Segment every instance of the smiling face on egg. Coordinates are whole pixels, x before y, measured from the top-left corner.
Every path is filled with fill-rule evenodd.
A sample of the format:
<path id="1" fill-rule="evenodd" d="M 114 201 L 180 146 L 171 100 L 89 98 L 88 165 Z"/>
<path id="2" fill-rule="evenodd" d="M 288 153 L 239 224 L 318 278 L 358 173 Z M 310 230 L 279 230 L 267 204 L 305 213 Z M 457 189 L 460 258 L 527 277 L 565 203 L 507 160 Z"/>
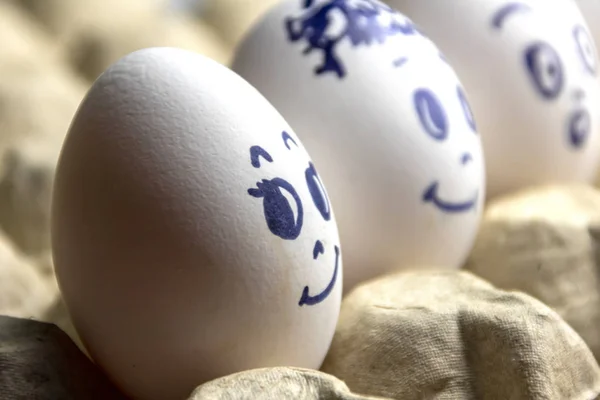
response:
<path id="1" fill-rule="evenodd" d="M 527 187 L 554 183 L 589 182 L 595 174 L 600 157 L 599 145 L 600 89 L 597 73 L 598 67 L 597 52 L 587 26 L 574 1 L 566 0 L 549 1 L 537 0 L 464 0 L 456 3 L 443 0 L 390 0 L 391 4 L 406 13 L 440 47 L 456 70 L 467 91 L 482 137 L 486 157 L 487 193 L 491 197 L 507 194 Z"/>
<path id="2" fill-rule="evenodd" d="M 256 187 L 248 189 L 248 195 L 258 199 L 262 199 L 266 225 L 272 234 L 283 240 L 297 240 L 301 236 L 305 218 L 313 218 L 322 219 L 321 223 L 331 223 L 332 213 L 331 208 L 327 194 L 315 167 L 304 150 L 298 143 L 287 131 L 282 131 L 280 149 L 273 149 L 273 151 L 285 148 L 291 153 L 286 158 L 301 158 L 298 162 L 304 164 L 304 174 L 305 180 L 300 180 L 300 184 L 310 192 L 310 199 L 304 198 L 299 194 L 306 191 L 299 191 L 291 181 L 278 176 L 270 179 L 262 179 L 256 183 Z M 332 244 L 329 250 L 335 254 L 332 276 L 330 281 L 322 291 L 316 293 L 312 292 L 310 286 L 305 286 L 299 299 L 298 306 L 311 306 L 319 304 L 327 298 L 335 287 L 341 262 L 341 256 L 338 244 Z M 250 161 L 252 166 L 260 170 L 264 163 L 272 163 L 276 162 L 270 151 L 258 145 L 250 147 Z M 317 262 L 321 261 L 326 250 L 322 240 L 315 239 L 311 257 Z"/>
<path id="3" fill-rule="evenodd" d="M 304 42 L 306 55 L 314 50 L 321 52 L 322 62 L 313 69 L 316 76 L 331 74 L 342 81 L 349 73 L 343 61 L 335 50 L 344 41 L 349 41 L 353 47 L 366 47 L 375 41 L 384 42 L 393 38 L 405 36 L 420 39 L 422 35 L 414 24 L 385 4 L 372 0 L 335 0 L 323 1 L 305 0 L 302 11 L 299 16 L 287 17 L 285 21 L 285 28 L 290 42 Z M 420 125 L 417 129 L 421 129 L 437 143 L 446 142 L 451 128 L 450 117 L 435 88 L 427 87 L 415 87 L 412 91 L 412 103 Z M 450 213 L 458 213 L 470 211 L 476 207 L 478 201 L 479 189 L 474 190 L 473 196 L 463 201 L 443 200 L 439 194 L 440 181 L 434 179 L 426 188 L 422 196 L 424 202 L 429 203 L 440 211 Z M 454 102 L 459 104 L 469 129 L 476 133 L 475 121 L 463 89 L 457 79 L 452 79 L 455 83 Z M 391 59 L 390 68 L 400 69 L 410 60 L 410 51 L 398 49 L 395 57 Z M 466 149 L 460 158 L 460 164 L 466 167 L 472 160 L 471 149 Z M 440 62 L 447 63 L 442 54 L 438 52 Z M 335 23 L 341 19 L 343 23 Z"/>
<path id="4" fill-rule="evenodd" d="M 415 112 L 422 130 L 435 141 L 440 144 L 447 140 L 453 124 L 458 125 L 458 129 L 454 126 L 454 130 L 459 130 L 466 124 L 473 134 L 477 133 L 474 119 L 463 89 L 457 81 L 454 102 L 459 104 L 465 121 L 461 121 L 460 113 L 453 115 L 459 118 L 450 118 L 445 104 L 440 100 L 440 96 L 430 88 L 420 87 L 414 90 L 413 97 Z M 471 211 L 478 206 L 480 187 L 473 188 L 473 195 L 463 201 L 455 200 L 446 200 L 439 196 L 440 180 L 434 179 L 427 187 L 423 194 L 423 201 L 430 204 L 442 212 L 451 213 L 462 213 Z M 469 169 L 473 158 L 472 153 L 474 149 L 479 154 L 478 148 L 473 149 L 465 145 L 465 151 L 459 156 L 458 163 L 461 168 Z"/>
<path id="5" fill-rule="evenodd" d="M 565 181 L 589 181 L 595 172 L 598 161 L 598 112 L 600 108 L 597 50 L 582 17 L 575 8 L 575 4 L 546 4 L 534 1 L 502 1 L 489 13 L 489 26 L 490 38 L 500 49 L 505 46 L 510 69 L 505 74 L 512 74 L 512 82 L 505 78 L 498 82 L 508 87 L 519 85 L 523 95 L 515 91 L 515 98 L 503 97 L 499 103 L 499 109 L 507 110 L 502 114 L 508 119 L 506 112 L 517 107 L 512 116 L 519 125 L 506 126 L 512 133 L 526 137 L 521 143 L 519 137 L 510 137 L 511 143 L 505 138 L 498 152 L 491 149 L 498 141 L 499 133 L 490 131 L 495 137 L 487 143 L 491 190 L 496 194 L 532 185 Z M 516 156 L 514 160 L 510 152 L 514 149 Z"/>
<path id="6" fill-rule="evenodd" d="M 592 122 L 589 104 L 590 86 L 585 84 L 596 79 L 598 66 L 597 55 L 594 43 L 582 21 L 570 21 L 570 37 L 563 38 L 571 45 L 567 47 L 553 41 L 542 32 L 529 32 L 521 36 L 519 41 L 514 42 L 516 60 L 524 65 L 523 74 L 528 80 L 530 90 L 542 100 L 539 104 L 547 108 L 547 112 L 557 112 L 563 114 L 564 124 L 557 129 L 556 139 L 565 141 L 568 147 L 577 150 L 586 146 L 592 129 Z M 530 18 L 545 18 L 531 6 L 522 2 L 506 2 L 494 11 L 491 17 L 491 29 L 501 35 L 503 30 L 517 29 L 519 25 L 527 23 Z M 576 54 L 575 63 L 571 62 L 573 49 Z M 568 107 L 560 107 L 561 100 L 568 104 Z"/>
<path id="7" fill-rule="evenodd" d="M 484 194 L 483 158 L 474 118 L 464 89 L 453 70 L 437 48 L 410 20 L 382 3 L 374 0 L 319 0 L 299 2 L 294 0 L 281 2 L 257 25 L 237 51 L 233 69 L 255 86 L 283 114 L 315 161 L 327 186 L 332 206 L 335 210 L 344 254 L 344 289 L 348 290 L 360 282 L 392 270 L 421 266 L 458 267 L 468 252 L 477 230 Z M 294 195 L 283 182 L 270 181 L 258 194 L 275 188 L 294 200 Z M 285 230 L 285 236 L 294 236 L 295 230 Z"/>
<path id="8" fill-rule="evenodd" d="M 335 332 L 341 302 L 343 267 L 335 215 L 315 165 L 291 127 L 257 90 L 226 67 L 193 52 L 170 48 L 151 48 L 134 52 L 119 60 L 98 78 L 77 111 L 62 149 L 53 190 L 52 231 L 54 264 L 61 292 L 75 326 L 91 357 L 130 398 L 150 399 L 185 398 L 198 384 L 240 371 L 284 365 L 318 370 Z"/>

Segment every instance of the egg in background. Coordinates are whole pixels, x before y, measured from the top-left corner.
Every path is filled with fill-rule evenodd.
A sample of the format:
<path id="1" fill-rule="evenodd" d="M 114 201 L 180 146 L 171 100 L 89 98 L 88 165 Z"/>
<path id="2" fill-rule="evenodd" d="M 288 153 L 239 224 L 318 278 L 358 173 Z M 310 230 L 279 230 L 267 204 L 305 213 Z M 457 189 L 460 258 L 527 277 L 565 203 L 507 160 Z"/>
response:
<path id="1" fill-rule="evenodd" d="M 549 1 L 465 0 L 450 2 L 443 0 L 389 0 L 390 4 L 405 13 L 438 45 L 455 68 L 465 86 L 481 133 L 486 162 L 488 198 L 512 192 L 527 187 L 553 183 L 592 182 L 600 160 L 600 91 L 597 52 L 586 24 L 573 1 Z"/>
<path id="2" fill-rule="evenodd" d="M 594 40 L 596 44 L 600 43 L 600 2 L 597 0 L 575 0 L 575 2 L 578 6 L 582 14 L 586 21 Z"/>
<path id="3" fill-rule="evenodd" d="M 344 289 L 348 290 L 361 282 L 393 270 L 417 267 L 459 268 L 470 249 L 477 231 L 485 192 L 483 161 L 479 138 L 466 96 L 457 76 L 432 42 L 418 33 L 410 21 L 378 1 L 370 0 L 357 1 L 343 0 L 305 1 L 287 0 L 277 5 L 255 26 L 237 49 L 232 68 L 260 91 L 282 114 L 294 129 L 319 167 L 336 213 L 344 254 Z"/>
<path id="4" fill-rule="evenodd" d="M 98 78 L 83 101 L 73 121 L 63 147 L 57 169 L 52 208 L 52 244 L 57 278 L 66 304 L 76 328 L 91 356 L 127 394 L 137 399 L 162 400 L 186 398 L 195 387 L 208 380 L 247 369 L 274 366 L 319 367 L 329 347 L 338 318 L 342 289 L 342 260 L 334 214 L 316 168 L 301 143 L 284 119 L 252 86 L 225 67 L 198 54 L 179 49 L 157 48 L 136 51 L 115 63 Z"/>
<path id="5" fill-rule="evenodd" d="M 586 21 L 592 36 L 597 49 L 600 42 L 600 1 L 596 0 L 576 0 L 575 2 L 578 6 L 582 14 Z M 600 171 L 596 171 L 596 178 L 595 182 L 596 186 L 600 186 Z M 564 1 L 572 2 L 575 0 L 565 0 Z"/>

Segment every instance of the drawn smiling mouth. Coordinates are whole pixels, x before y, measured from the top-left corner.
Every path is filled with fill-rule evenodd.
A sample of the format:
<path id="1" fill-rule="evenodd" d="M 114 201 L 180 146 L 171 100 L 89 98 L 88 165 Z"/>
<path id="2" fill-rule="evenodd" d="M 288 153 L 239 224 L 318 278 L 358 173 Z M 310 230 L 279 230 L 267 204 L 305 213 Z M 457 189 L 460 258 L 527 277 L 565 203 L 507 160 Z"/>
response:
<path id="1" fill-rule="evenodd" d="M 310 290 L 308 286 L 304 287 L 299 303 L 298 302 L 299 306 L 307 305 L 310 306 L 320 303 L 326 299 L 330 294 L 335 286 L 337 278 L 339 265 L 340 254 L 340 250 L 338 246 L 334 246 L 335 254 L 335 265 L 333 275 L 330 281 L 325 289 L 320 293 L 316 295 L 312 296 L 308 295 Z M 317 250 L 314 254 L 314 259 L 318 258 Z M 319 252 L 322 253 L 323 251 L 322 244 Z M 321 243 L 319 241 L 317 244 Z"/>
<path id="2" fill-rule="evenodd" d="M 442 211 L 450 213 L 456 213 L 465 212 L 475 208 L 478 198 L 478 192 L 475 193 L 473 197 L 469 200 L 462 202 L 457 202 L 447 201 L 440 198 L 438 194 L 439 182 L 435 181 L 423 192 L 423 201 L 426 203 L 432 203 L 436 207 Z"/>
<path id="3" fill-rule="evenodd" d="M 589 112 L 584 109 L 573 112 L 569 120 L 568 126 L 569 136 L 569 140 L 572 146 L 578 149 L 582 147 L 586 143 L 586 139 L 588 138 L 591 126 L 591 121 Z"/>
<path id="4" fill-rule="evenodd" d="M 282 239 L 292 241 L 299 237 L 303 228 L 305 208 L 301 199 L 293 184 L 282 178 L 276 177 L 272 179 L 266 179 L 256 182 L 256 187 L 247 189 L 247 193 L 254 198 L 262 199 L 263 213 L 269 231 L 274 235 Z M 314 205 L 325 223 L 333 218 L 328 197 L 320 178 L 313 163 L 309 161 L 308 166 L 304 173 L 308 190 Z M 333 274 L 325 289 L 319 293 L 311 296 L 309 286 L 304 286 L 298 305 L 314 306 L 326 300 L 332 292 L 338 279 L 338 271 L 340 267 L 340 248 L 336 244 L 334 248 L 335 254 L 335 264 Z M 275 159 L 263 148 L 256 145 L 250 147 L 250 160 L 253 168 L 261 168 L 261 160 L 272 164 Z M 326 252 L 322 240 L 316 240 L 313 249 L 312 259 L 317 261 L 318 257 Z M 282 131 L 282 142 L 289 151 L 293 148 L 290 143 L 298 148 L 298 144 L 288 132 Z"/>

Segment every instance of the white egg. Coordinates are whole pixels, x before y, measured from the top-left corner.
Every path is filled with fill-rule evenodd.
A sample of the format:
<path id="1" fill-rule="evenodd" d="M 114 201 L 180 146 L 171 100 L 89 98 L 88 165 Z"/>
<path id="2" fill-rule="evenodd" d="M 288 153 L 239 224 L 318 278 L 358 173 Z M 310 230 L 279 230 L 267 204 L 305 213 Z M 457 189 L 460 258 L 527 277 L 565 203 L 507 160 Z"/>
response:
<path id="1" fill-rule="evenodd" d="M 480 141 L 462 86 L 450 65 L 442 58 L 434 44 L 416 32 L 411 22 L 378 1 L 326 0 L 302 5 L 300 1 L 290 0 L 278 5 L 255 27 L 238 49 L 232 68 L 260 90 L 290 123 L 319 167 L 334 206 L 344 252 L 344 290 L 349 289 L 360 282 L 392 270 L 415 267 L 459 268 L 470 249 L 480 221 L 481 204 L 484 198 L 484 173 Z"/>
<path id="2" fill-rule="evenodd" d="M 75 116 L 60 157 L 54 190 L 52 224 L 54 260 L 59 284 L 74 323 L 92 357 L 125 392 L 137 399 L 181 399 L 206 380 L 247 369 L 280 365 L 318 368 L 328 350 L 338 317 L 342 288 L 342 267 L 339 240 L 334 216 L 325 189 L 304 147 L 282 117 L 253 87 L 228 69 L 199 55 L 179 49 L 155 48 L 134 52 L 114 64 L 94 83 Z"/>
<path id="3" fill-rule="evenodd" d="M 597 76 L 597 53 L 585 23 L 571 1 L 570 12 L 568 2 L 488 0 L 462 0 L 458 2 L 443 0 L 390 0 L 390 3 L 406 14 L 436 43 L 455 68 L 468 93 L 482 138 L 486 162 L 488 198 L 531 186 L 553 183 L 590 182 L 593 178 L 600 160 L 600 88 Z"/>
<path id="4" fill-rule="evenodd" d="M 597 50 L 600 42 L 600 0 L 576 0 L 575 2 L 586 21 L 594 41 Z M 600 186 L 600 171 L 597 170 L 595 182 L 596 186 Z M 569 8 L 575 0 L 562 0 L 567 3 L 565 8 Z M 560 16 L 560 18 L 564 18 L 564 16 Z"/>
<path id="5" fill-rule="evenodd" d="M 536 6 L 553 9 L 557 12 L 556 18 L 573 18 L 573 14 L 578 14 L 577 18 L 583 18 L 586 22 L 594 41 L 597 46 L 600 41 L 600 1 L 596 0 L 556 0 L 551 2 L 551 3 L 544 0 L 527 0 L 535 3 Z"/>

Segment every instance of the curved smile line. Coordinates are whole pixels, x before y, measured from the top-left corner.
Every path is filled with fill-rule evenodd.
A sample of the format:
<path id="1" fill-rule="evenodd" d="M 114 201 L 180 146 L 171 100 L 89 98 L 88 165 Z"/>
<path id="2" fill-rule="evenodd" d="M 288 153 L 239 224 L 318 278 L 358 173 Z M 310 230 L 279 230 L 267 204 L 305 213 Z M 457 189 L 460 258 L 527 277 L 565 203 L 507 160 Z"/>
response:
<path id="1" fill-rule="evenodd" d="M 309 296 L 309 287 L 305 285 L 301 298 L 299 302 L 299 306 L 307 305 L 309 306 L 318 304 L 325 300 L 329 295 L 333 289 L 335 285 L 337 278 L 339 262 L 340 255 L 340 251 L 338 246 L 334 246 L 335 251 L 336 255 L 335 266 L 332 278 L 326 288 L 320 293 L 314 296 Z"/>
<path id="2" fill-rule="evenodd" d="M 590 122 L 590 114 L 587 110 L 584 109 L 573 112 L 568 121 L 569 139 L 570 143 L 574 148 L 579 149 L 583 147 L 587 141 L 589 135 L 591 123 Z"/>
<path id="3" fill-rule="evenodd" d="M 456 213 L 465 212 L 475 208 L 478 198 L 478 193 L 476 192 L 472 199 L 464 202 L 453 202 L 445 201 L 439 198 L 438 193 L 439 181 L 434 181 L 425 191 L 423 195 L 423 202 L 430 202 L 439 209 L 445 212 L 452 213 Z"/>

